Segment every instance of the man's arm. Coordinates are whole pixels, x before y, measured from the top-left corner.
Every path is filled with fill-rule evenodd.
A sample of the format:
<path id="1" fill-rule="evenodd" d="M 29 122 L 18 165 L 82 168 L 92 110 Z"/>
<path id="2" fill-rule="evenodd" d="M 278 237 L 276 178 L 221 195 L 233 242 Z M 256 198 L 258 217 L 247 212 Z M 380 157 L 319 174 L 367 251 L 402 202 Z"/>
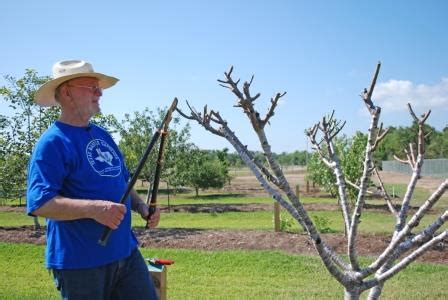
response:
<path id="1" fill-rule="evenodd" d="M 109 201 L 98 200 L 73 199 L 60 196 L 56 196 L 31 213 L 34 215 L 57 220 L 73 220 L 86 218 L 90 218 L 112 229 L 116 229 L 123 219 L 126 212 L 126 207 L 125 205 Z"/>
<path id="2" fill-rule="evenodd" d="M 149 208 L 147 204 L 141 199 L 137 192 L 133 189 L 132 189 L 130 193 L 131 201 L 131 207 L 135 212 L 139 213 L 141 217 L 145 220 L 147 220 L 149 213 Z M 155 212 L 151 217 L 149 221 L 149 227 L 152 228 L 156 227 L 158 225 L 160 218 L 160 209 L 157 207 Z"/>

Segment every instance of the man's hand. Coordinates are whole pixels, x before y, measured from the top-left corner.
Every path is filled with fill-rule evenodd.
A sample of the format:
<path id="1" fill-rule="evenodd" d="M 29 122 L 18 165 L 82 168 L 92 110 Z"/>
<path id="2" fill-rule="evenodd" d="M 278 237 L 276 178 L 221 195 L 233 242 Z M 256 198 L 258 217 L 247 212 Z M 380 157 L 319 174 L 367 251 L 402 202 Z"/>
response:
<path id="1" fill-rule="evenodd" d="M 150 218 L 148 221 L 149 228 L 154 228 L 159 224 L 160 218 L 160 210 L 157 206 L 156 209 L 154 213 Z"/>
<path id="2" fill-rule="evenodd" d="M 147 220 L 149 227 L 150 228 L 154 228 L 159 224 L 160 218 L 160 210 L 157 206 L 154 213 L 150 218 L 148 221 L 149 211 L 149 206 L 142 202 L 138 205 L 137 210 L 138 214 L 139 213 L 142 218 L 142 219 Z"/>
<path id="3" fill-rule="evenodd" d="M 124 217 L 126 213 L 126 206 L 123 204 L 107 201 L 100 200 L 102 201 L 95 201 L 95 207 L 94 214 L 92 217 L 94 220 L 112 229 L 117 229 Z"/>

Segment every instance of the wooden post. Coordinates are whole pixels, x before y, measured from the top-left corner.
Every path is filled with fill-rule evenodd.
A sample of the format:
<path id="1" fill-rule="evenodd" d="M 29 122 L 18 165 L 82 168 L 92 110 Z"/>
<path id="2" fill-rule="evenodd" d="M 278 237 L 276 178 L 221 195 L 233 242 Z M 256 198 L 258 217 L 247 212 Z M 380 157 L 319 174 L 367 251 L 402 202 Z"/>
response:
<path id="1" fill-rule="evenodd" d="M 296 195 L 299 199 L 300 193 L 300 189 L 298 183 L 295 187 L 296 191 Z"/>
<path id="2" fill-rule="evenodd" d="M 278 202 L 274 202 L 274 226 L 275 232 L 280 232 L 280 204 Z"/>
<path id="3" fill-rule="evenodd" d="M 166 300 L 167 294 L 167 290 L 166 292 L 167 286 L 167 270 L 166 266 L 163 266 L 163 268 L 160 272 L 159 270 L 155 271 L 150 270 L 150 273 L 156 289 L 157 294 L 160 300 Z"/>
<path id="4" fill-rule="evenodd" d="M 167 196 L 168 208 L 168 212 L 172 212 L 170 210 L 170 189 L 168 181 L 166 182 L 167 186 Z"/>
<path id="5" fill-rule="evenodd" d="M 306 192 L 309 193 L 310 191 L 310 187 L 309 180 L 307 180 L 306 183 Z"/>

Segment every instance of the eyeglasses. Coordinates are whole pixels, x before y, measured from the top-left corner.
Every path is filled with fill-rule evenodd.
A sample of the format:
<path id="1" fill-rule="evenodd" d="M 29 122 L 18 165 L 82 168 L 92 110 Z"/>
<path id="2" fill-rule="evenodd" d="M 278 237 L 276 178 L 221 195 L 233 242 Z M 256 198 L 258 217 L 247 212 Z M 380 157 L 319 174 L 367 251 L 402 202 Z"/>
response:
<path id="1" fill-rule="evenodd" d="M 92 86 L 78 85 L 70 84 L 67 86 L 74 87 L 89 89 L 93 94 L 102 94 L 103 89 L 101 87 L 97 86 Z"/>

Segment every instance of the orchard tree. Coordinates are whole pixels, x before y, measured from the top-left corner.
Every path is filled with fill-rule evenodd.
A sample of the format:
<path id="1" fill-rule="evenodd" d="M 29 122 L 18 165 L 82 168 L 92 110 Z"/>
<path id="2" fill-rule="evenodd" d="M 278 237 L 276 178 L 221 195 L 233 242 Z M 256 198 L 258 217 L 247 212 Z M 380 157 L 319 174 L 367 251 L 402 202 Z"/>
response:
<path id="1" fill-rule="evenodd" d="M 305 151 L 296 151 L 289 153 L 283 152 L 278 155 L 277 154 L 277 159 L 280 164 L 284 166 L 305 166 L 307 162 L 306 163 L 308 153 Z"/>
<path id="2" fill-rule="evenodd" d="M 341 138 L 334 138 L 334 149 L 336 152 L 346 179 L 350 186 L 347 187 L 347 191 L 352 204 L 357 194 L 356 182 L 360 177 L 361 175 L 365 149 L 367 141 L 367 136 L 360 132 L 356 132 L 354 136 L 350 139 L 344 136 Z M 307 178 L 318 184 L 333 197 L 338 197 L 338 188 L 335 176 L 331 169 L 327 168 L 325 164 L 322 160 L 318 152 L 314 152 L 309 161 L 307 168 Z M 321 150 L 325 153 L 329 151 L 325 148 Z M 337 121 L 333 119 L 336 125 Z"/>
<path id="3" fill-rule="evenodd" d="M 333 197 L 337 197 L 337 187 L 335 183 L 335 176 L 331 170 L 325 167 L 325 163 L 321 161 L 318 153 L 314 152 L 310 157 L 307 167 L 307 178 L 317 184 Z M 345 137 L 335 139 L 334 146 L 336 152 L 343 157 L 346 150 L 345 146 L 347 143 L 347 138 Z"/>
<path id="4" fill-rule="evenodd" d="M 6 74 L 5 79 L 8 85 L 0 87 L 0 94 L 2 101 L 8 105 L 12 112 L 7 116 L 0 116 L 0 151 L 3 159 L 1 167 L 1 174 L 3 193 L 10 194 L 25 189 L 28 162 L 35 144 L 43 132 L 59 117 L 60 111 L 60 107 L 41 107 L 34 102 L 34 95 L 39 86 L 50 80 L 50 76 L 39 76 L 35 70 L 27 69 L 22 78 L 16 78 Z M 116 128 L 118 122 L 113 116 L 100 114 L 94 117 L 93 121 L 110 130 Z"/>
<path id="5" fill-rule="evenodd" d="M 421 172 L 425 151 L 425 136 L 424 127 L 429 112 L 418 118 L 409 104 L 410 115 L 418 123 L 417 146 L 412 144 L 406 152 L 406 159 L 399 158 L 402 162 L 410 165 L 413 171 L 409 184 L 401 205 L 398 209 L 394 207 L 383 185 L 381 187 L 386 202 L 396 221 L 389 244 L 379 256 L 371 262 L 363 264 L 359 261 L 356 242 L 364 206 L 369 179 L 374 174 L 379 176 L 373 161 L 373 153 L 387 132 L 379 123 L 381 108 L 373 104 L 372 95 L 380 68 L 378 64 L 369 89 L 364 90 L 362 98 L 371 116 L 367 137 L 361 176 L 357 182 L 358 194 L 353 209 L 348 205 L 347 185 L 340 161 L 335 150 L 334 140 L 342 128 L 342 124 L 335 122 L 333 118 L 324 118 L 309 129 L 307 135 L 324 163 L 335 174 L 345 230 L 347 234 L 347 258 L 343 257 L 330 247 L 323 239 L 298 196 L 294 192 L 284 175 L 278 163 L 273 156 L 264 128 L 273 115 L 279 100 L 286 93 L 278 93 L 273 97 L 267 113 L 264 117 L 255 109 L 254 104 L 261 94 L 251 95 L 250 88 L 253 78 L 244 84 L 240 90 L 239 81 L 234 81 L 232 77 L 233 66 L 229 71 L 224 73 L 226 79 L 218 81 L 237 97 L 237 107 L 241 107 L 248 118 L 259 140 L 267 161 L 266 166 L 257 162 L 253 156 L 230 128 L 228 124 L 218 112 L 205 108 L 200 114 L 187 103 L 191 111 L 188 115 L 179 110 L 180 114 L 189 119 L 195 120 L 207 130 L 228 140 L 251 170 L 265 190 L 286 210 L 297 220 L 309 237 L 328 272 L 343 286 L 345 299 L 358 299 L 363 292 L 370 289 L 369 299 L 376 299 L 380 296 L 384 283 L 438 243 L 447 238 L 448 230 L 442 227 L 448 218 L 448 210 L 444 211 L 431 223 L 422 229 L 416 228 L 420 221 L 434 204 L 438 201 L 448 188 L 448 179 L 443 182 L 416 211 L 411 214 L 410 207 L 412 196 Z"/>
<path id="6" fill-rule="evenodd" d="M 431 158 L 437 159 L 440 158 L 448 158 L 448 126 L 444 128 L 442 132 L 436 132 L 433 134 L 434 136 L 431 142 L 431 143 L 428 147 L 427 151 Z"/>
<path id="7" fill-rule="evenodd" d="M 23 77 L 17 79 L 8 75 L 4 77 L 7 82 L 7 86 L 0 87 L 0 94 L 2 101 L 6 103 L 12 111 L 11 116 L 3 116 L 1 135 L 0 151 L 3 157 L 0 177 L 4 194 L 10 195 L 14 198 L 18 196 L 25 190 L 28 162 L 34 145 L 41 133 L 48 126 L 48 122 L 54 119 L 58 112 L 57 108 L 43 108 L 34 103 L 34 94 L 38 87 L 50 79 L 48 76 L 38 76 L 37 72 L 27 68 Z M 40 228 L 37 217 L 33 217 L 36 229 Z"/>
<path id="8" fill-rule="evenodd" d="M 44 109 L 35 104 L 34 99 L 34 93 L 37 88 L 49 79 L 47 76 L 38 76 L 34 70 L 27 69 L 23 77 L 17 78 L 8 75 L 4 77 L 7 82 L 7 86 L 0 87 L 0 95 L 3 102 L 7 104 L 12 111 L 11 116 L 4 116 L 4 125 L 1 132 L 3 142 L 1 145 L 4 156 L 4 164 L 2 164 L 2 181 L 4 180 L 3 188 L 8 189 L 3 192 L 8 194 L 25 189 L 26 173 L 26 167 L 34 145 L 42 131 L 48 126 L 46 123 L 48 119 L 53 119 L 58 110 L 52 109 Z"/>
<path id="9" fill-rule="evenodd" d="M 51 79 L 49 76 L 39 76 L 35 70 L 27 69 L 23 77 L 18 78 L 8 75 L 4 77 L 8 85 L 0 87 L 0 94 L 2 101 L 8 105 L 12 112 L 9 116 L 0 116 L 0 152 L 1 156 L 0 161 L 0 193 L 12 198 L 18 197 L 22 196 L 26 187 L 27 167 L 34 146 L 42 133 L 59 117 L 60 111 L 60 107 L 41 107 L 34 102 L 34 95 L 39 86 Z M 93 121 L 109 129 L 115 127 L 117 123 L 113 116 L 96 115 Z M 34 223 L 36 229 L 40 228 L 38 218 L 34 216 Z"/>
<path id="10" fill-rule="evenodd" d="M 199 189 L 218 188 L 222 188 L 229 178 L 228 171 L 228 164 L 224 161 L 210 154 L 203 150 L 193 149 L 190 153 L 190 159 L 185 161 L 188 165 L 185 169 L 184 167 L 185 172 L 186 184 L 195 188 L 196 196 L 199 196 Z"/>
<path id="11" fill-rule="evenodd" d="M 120 141 L 119 146 L 125 157 L 127 167 L 131 172 L 136 169 L 138 164 L 146 149 L 149 141 L 159 127 L 164 117 L 166 110 L 158 109 L 156 113 L 146 108 L 139 112 L 134 112 L 133 116 L 126 113 L 124 119 L 119 126 Z M 188 160 L 189 156 L 187 154 L 192 145 L 188 142 L 190 135 L 189 130 L 189 125 L 180 128 L 179 117 L 172 119 L 164 153 L 164 168 L 162 169 L 161 178 L 170 183 L 170 185 L 177 186 L 183 183 L 181 174 L 177 179 L 177 172 L 174 171 L 177 165 L 183 165 L 179 160 Z M 150 183 L 148 189 L 147 197 L 150 196 L 152 187 L 151 184 L 153 182 L 158 151 L 152 151 L 140 174 L 141 178 Z"/>

